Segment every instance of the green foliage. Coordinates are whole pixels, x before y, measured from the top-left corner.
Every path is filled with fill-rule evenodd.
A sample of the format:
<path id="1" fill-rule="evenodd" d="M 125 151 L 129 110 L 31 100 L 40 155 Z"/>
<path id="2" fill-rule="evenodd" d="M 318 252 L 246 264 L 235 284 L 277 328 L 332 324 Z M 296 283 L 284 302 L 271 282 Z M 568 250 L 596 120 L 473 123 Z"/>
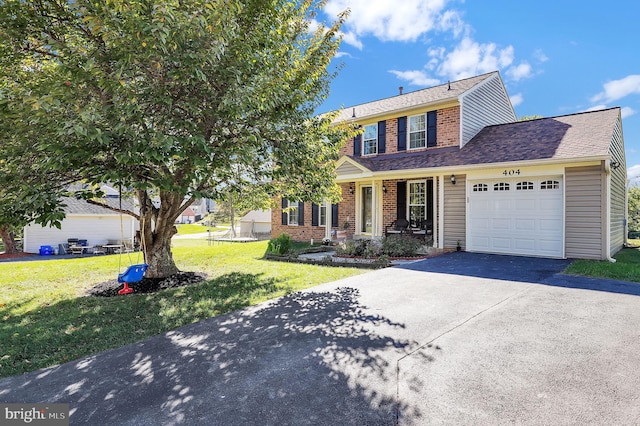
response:
<path id="1" fill-rule="evenodd" d="M 640 187 L 636 185 L 630 187 L 628 191 L 628 229 L 631 231 L 640 231 Z"/>
<path id="2" fill-rule="evenodd" d="M 349 256 L 357 256 L 367 258 L 372 258 L 385 256 L 387 257 L 411 257 L 416 256 L 421 244 L 419 240 L 408 236 L 395 235 L 391 235 L 383 238 L 381 242 L 373 240 L 350 240 L 341 245 L 336 248 L 336 253 Z"/>
<path id="3" fill-rule="evenodd" d="M 266 254 L 284 255 L 290 251 L 292 244 L 292 239 L 288 234 L 284 233 L 276 237 L 269 240 L 267 247 Z"/>
<path id="4" fill-rule="evenodd" d="M 518 121 L 527 121 L 539 119 L 544 117 L 540 115 L 531 115 L 527 116 L 520 116 L 518 119 Z"/>
<path id="5" fill-rule="evenodd" d="M 409 257 L 416 256 L 418 250 L 421 246 L 421 243 L 416 239 L 408 236 L 398 235 L 389 235 L 383 239 L 382 246 L 382 252 L 391 257 Z"/>
<path id="6" fill-rule="evenodd" d="M 56 182 L 82 181 L 92 185 L 109 182 L 134 190 L 145 217 L 145 256 L 163 256 L 163 262 L 174 264 L 169 253 L 173 222 L 194 198 L 239 199 L 248 204 L 264 206 L 274 194 L 311 202 L 338 198 L 334 166 L 341 145 L 355 130 L 347 125 L 332 125 L 335 114 L 315 115 L 315 110 L 328 95 L 329 85 L 335 74 L 327 69 L 340 44 L 340 28 L 347 15 L 341 14 L 336 22 L 311 31 L 310 23 L 324 3 L 320 1 L 291 2 L 284 0 L 265 2 L 252 0 L 156 2 L 138 0 L 99 2 L 80 0 L 72 2 L 8 0 L 0 3 L 0 115 L 9 131 L 3 134 L 3 148 L 0 158 L 34 166 L 30 173 L 22 174 L 12 167 L 12 179 L 25 187 L 39 188 L 30 181 L 36 176 Z M 153 268 L 163 263 L 152 261 L 149 273 L 157 276 Z M 161 204 L 150 205 L 154 196 Z"/>

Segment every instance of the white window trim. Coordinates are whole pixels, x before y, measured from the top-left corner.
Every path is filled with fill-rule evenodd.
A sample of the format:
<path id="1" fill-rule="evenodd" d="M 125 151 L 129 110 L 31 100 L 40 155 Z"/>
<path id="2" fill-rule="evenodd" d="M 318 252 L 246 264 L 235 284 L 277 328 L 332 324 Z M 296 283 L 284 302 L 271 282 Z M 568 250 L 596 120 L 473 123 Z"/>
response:
<path id="1" fill-rule="evenodd" d="M 298 221 L 298 210 L 300 207 L 299 202 L 290 200 L 291 199 L 287 199 L 287 226 L 299 226 Z M 291 219 L 294 215 L 296 223 L 291 223 Z M 292 203 L 295 204 L 295 210 L 293 209 L 292 208 Z M 290 214 L 295 211 L 295 215 Z"/>
<path id="2" fill-rule="evenodd" d="M 362 139 L 361 154 L 363 156 L 370 156 L 377 155 L 379 150 L 378 129 L 378 123 L 373 123 L 364 126 L 365 131 L 362 135 Z M 375 126 L 375 147 L 375 152 L 365 153 L 365 148 L 367 144 L 366 141 L 369 140 L 374 140 L 374 139 L 365 139 L 366 129 L 366 128 L 370 126 Z"/>
<path id="3" fill-rule="evenodd" d="M 318 205 L 318 227 L 326 227 L 327 217 L 327 205 L 325 201 L 323 200 L 321 204 Z M 324 216 L 324 223 L 322 223 L 322 217 L 323 219 L 322 211 L 323 209 L 325 213 Z"/>
<path id="4" fill-rule="evenodd" d="M 424 197 L 425 201 L 424 205 L 425 209 L 425 216 L 420 220 L 426 220 L 428 216 L 428 200 L 427 179 L 420 180 L 411 180 L 407 181 L 406 196 L 406 217 L 409 222 L 411 222 L 410 212 L 410 208 L 412 205 L 410 202 L 410 197 L 411 193 L 410 188 L 412 183 L 424 183 Z M 414 206 L 418 206 L 417 204 Z"/>
<path id="5" fill-rule="evenodd" d="M 407 150 L 415 150 L 427 148 L 427 113 L 422 113 L 424 114 L 419 114 L 407 117 L 407 134 L 406 136 L 407 140 L 406 142 Z M 420 116 L 424 117 L 424 128 L 422 131 L 424 135 L 424 146 L 415 147 L 411 148 L 411 119 L 416 117 L 420 117 Z M 417 131 L 412 133 L 418 133 Z"/>

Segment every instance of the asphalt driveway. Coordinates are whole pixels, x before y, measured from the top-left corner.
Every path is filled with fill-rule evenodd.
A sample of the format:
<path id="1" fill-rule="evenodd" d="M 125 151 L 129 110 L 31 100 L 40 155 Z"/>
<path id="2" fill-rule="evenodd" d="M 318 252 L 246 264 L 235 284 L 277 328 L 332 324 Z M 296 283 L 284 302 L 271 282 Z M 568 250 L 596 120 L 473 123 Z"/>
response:
<path id="1" fill-rule="evenodd" d="M 0 380 L 0 402 L 70 403 L 72 424 L 158 425 L 163 424 L 231 425 L 238 424 L 358 424 L 639 424 L 640 412 L 640 285 L 559 275 L 567 261 L 461 253 L 454 253 L 399 267 L 380 270 L 313 288 L 272 302 L 187 326 L 142 342 L 41 371 Z"/>

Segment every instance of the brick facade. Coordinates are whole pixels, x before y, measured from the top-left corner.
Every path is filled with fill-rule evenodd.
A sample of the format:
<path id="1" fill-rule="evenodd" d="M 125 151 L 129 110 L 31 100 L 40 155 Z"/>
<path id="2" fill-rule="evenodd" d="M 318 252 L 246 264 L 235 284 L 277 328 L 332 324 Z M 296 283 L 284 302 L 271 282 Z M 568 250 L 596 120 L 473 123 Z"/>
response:
<path id="1" fill-rule="evenodd" d="M 272 221 L 272 237 L 276 237 L 283 233 L 290 235 L 294 241 L 308 241 L 312 238 L 316 241 L 321 241 L 325 236 L 325 226 L 312 226 L 312 203 L 305 202 L 304 205 L 304 224 L 291 226 L 282 224 L 282 208 L 273 208 L 271 217 Z M 279 197 L 276 204 L 281 207 L 281 200 Z"/>
<path id="2" fill-rule="evenodd" d="M 460 146 L 460 127 L 461 123 L 460 118 L 460 105 L 452 107 L 438 110 L 437 115 L 437 147 L 443 147 Z"/>
<path id="3" fill-rule="evenodd" d="M 272 208 L 272 236 L 277 236 L 284 232 L 288 234 L 296 241 L 308 241 L 312 238 L 319 242 L 325 235 L 325 227 L 311 226 L 311 203 L 304 203 L 304 216 L 305 220 L 303 225 L 294 226 L 282 225 L 281 208 Z M 460 142 L 460 106 L 454 106 L 437 110 L 437 146 L 414 151 L 421 151 L 444 147 L 459 146 Z M 335 230 L 342 230 L 345 223 L 349 224 L 347 231 L 348 238 L 352 238 L 355 232 L 356 209 L 355 200 L 355 182 L 340 184 L 342 191 L 342 200 L 339 204 L 338 213 L 338 226 Z M 387 188 L 382 198 L 382 230 L 391 225 L 397 218 L 397 182 L 402 180 L 391 179 L 381 182 Z M 385 155 L 399 152 L 397 148 L 398 118 L 386 119 L 386 146 Z M 353 156 L 354 139 L 350 138 L 340 150 L 340 155 Z M 350 193 L 349 188 L 354 188 L 354 194 Z"/>

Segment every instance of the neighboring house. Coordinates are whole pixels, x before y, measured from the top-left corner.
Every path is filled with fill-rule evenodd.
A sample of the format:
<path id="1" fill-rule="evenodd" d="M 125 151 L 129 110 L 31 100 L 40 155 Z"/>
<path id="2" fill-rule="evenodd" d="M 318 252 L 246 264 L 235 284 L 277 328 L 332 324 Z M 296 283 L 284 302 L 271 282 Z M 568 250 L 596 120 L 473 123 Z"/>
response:
<path id="1" fill-rule="evenodd" d="M 249 237 L 261 239 L 268 238 L 271 233 L 271 210 L 252 210 L 240 219 L 240 237 Z"/>
<path id="2" fill-rule="evenodd" d="M 195 216 L 195 222 L 202 220 L 209 212 L 208 207 L 210 203 L 208 199 L 202 198 L 193 202 L 190 207 L 193 212 Z"/>
<path id="3" fill-rule="evenodd" d="M 493 72 L 482 75 L 345 109 L 338 120 L 355 122 L 363 127 L 364 133 L 347 142 L 337 163 L 337 183 L 341 186 L 343 199 L 338 205 L 332 206 L 281 200 L 272 215 L 274 237 L 285 232 L 297 240 L 321 239 L 346 226 L 349 238 L 380 238 L 392 224 L 405 220 L 414 231 L 422 231 L 428 244 L 441 248 L 454 249 L 458 243 L 467 251 L 563 258 L 608 259 L 624 246 L 626 221 L 626 166 L 620 108 L 518 122 L 499 73 Z"/>
<path id="4" fill-rule="evenodd" d="M 73 198 L 65 197 L 62 201 L 66 204 L 65 211 L 66 217 L 61 223 L 61 229 L 54 227 L 45 227 L 32 223 L 24 227 L 24 251 L 30 253 L 38 253 L 40 246 L 47 245 L 57 249 L 59 244 L 65 244 L 69 238 L 85 239 L 90 246 L 107 244 L 111 240 L 134 240 L 135 231 L 138 227 L 136 219 L 129 215 L 123 215 L 108 209 Z M 119 197 L 108 196 L 100 202 L 104 202 L 112 207 L 119 208 L 120 204 Z M 122 209 L 133 211 L 133 203 L 129 200 L 122 199 Z"/>
<path id="5" fill-rule="evenodd" d="M 190 206 L 183 211 L 181 215 L 176 221 L 176 223 L 185 224 L 192 224 L 196 222 L 196 216 L 194 212 L 191 208 Z"/>

